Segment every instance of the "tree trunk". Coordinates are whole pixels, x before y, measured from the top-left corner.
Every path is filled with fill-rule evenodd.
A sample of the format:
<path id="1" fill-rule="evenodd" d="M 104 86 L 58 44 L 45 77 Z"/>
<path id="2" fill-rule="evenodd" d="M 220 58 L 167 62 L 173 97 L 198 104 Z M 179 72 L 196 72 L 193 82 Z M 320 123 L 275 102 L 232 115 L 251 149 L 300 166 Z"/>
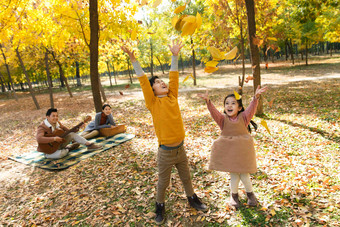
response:
<path id="1" fill-rule="evenodd" d="M 194 86 L 198 85 L 197 84 L 196 81 L 196 76 L 195 65 L 196 67 L 195 60 L 195 52 L 193 46 L 193 40 L 191 36 L 191 40 L 192 56 L 192 64 L 193 72 L 194 82 Z"/>
<path id="2" fill-rule="evenodd" d="M 51 108 L 54 108 L 53 92 L 52 85 L 52 80 L 50 74 L 48 60 L 48 53 L 46 50 L 45 55 L 45 60 L 46 72 L 48 81 L 48 85 L 50 98 L 50 104 Z"/>
<path id="3" fill-rule="evenodd" d="M 90 28 L 91 32 L 90 37 L 90 66 L 91 84 L 94 104 L 96 112 L 101 112 L 102 104 L 101 100 L 100 89 L 98 71 L 98 46 L 99 36 L 98 7 L 98 1 L 96 0 L 90 0 L 89 2 L 90 20 Z"/>
<path id="4" fill-rule="evenodd" d="M 80 78 L 80 74 L 79 63 L 80 62 L 76 61 L 76 72 L 77 86 L 80 87 L 82 86 Z"/>
<path id="5" fill-rule="evenodd" d="M 12 92 L 13 92 L 14 97 L 16 100 L 17 102 L 18 100 L 18 98 L 15 90 L 14 87 L 13 81 L 10 73 L 9 66 L 7 63 L 6 54 L 5 56 L 4 52 L 2 48 L 2 46 L 0 43 L 0 47 L 2 54 L 2 55 L 4 59 L 5 65 L 9 79 L 9 82 L 11 86 L 10 87 L 8 90 Z"/>
<path id="6" fill-rule="evenodd" d="M 184 73 L 184 67 L 182 55 L 180 54 L 181 65 L 182 69 L 182 73 Z"/>
<path id="7" fill-rule="evenodd" d="M 267 51 L 268 53 L 267 49 L 267 45 L 265 43 L 264 46 L 262 50 L 263 51 L 265 66 L 266 71 L 268 68 L 268 58 Z"/>
<path id="8" fill-rule="evenodd" d="M 258 46 L 254 44 L 253 38 L 254 39 L 256 35 L 255 15 L 254 0 L 245 0 L 246 7 L 247 11 L 248 30 L 249 40 L 250 50 L 252 66 L 254 81 L 253 80 L 254 90 L 254 95 L 256 90 L 256 89 L 261 83 L 260 67 L 259 60 L 259 53 Z M 260 96 L 260 98 L 257 109 L 256 114 L 257 115 L 262 115 L 263 113 L 263 107 L 262 96 Z"/>
<path id="9" fill-rule="evenodd" d="M 106 61 L 107 68 L 110 82 L 110 87 L 112 87 L 111 73 L 110 70 L 109 63 L 110 62 Z"/>
<path id="10" fill-rule="evenodd" d="M 0 71 L 0 79 L 2 91 L 4 94 L 6 91 L 5 81 L 4 77 Z"/>
<path id="11" fill-rule="evenodd" d="M 289 43 L 291 58 L 293 66 L 294 64 L 294 51 L 292 43 L 292 39 L 290 39 Z"/>
<path id="12" fill-rule="evenodd" d="M 285 39 L 285 57 L 287 62 L 288 58 L 288 49 L 287 51 L 288 43 L 288 39 Z"/>
<path id="13" fill-rule="evenodd" d="M 127 60 L 128 70 L 129 75 L 130 83 L 133 84 L 132 77 L 132 75 L 130 74 L 132 74 L 130 70 L 130 62 L 131 61 Z"/>
<path id="14" fill-rule="evenodd" d="M 68 92 L 71 98 L 73 97 L 71 90 L 68 84 L 68 82 L 65 76 L 64 75 L 64 71 L 63 71 L 61 62 L 58 60 L 54 52 L 52 51 L 51 53 L 54 59 L 58 66 L 60 77 L 62 82 L 63 81 L 64 81 L 66 85 Z"/>
<path id="15" fill-rule="evenodd" d="M 112 64 L 113 71 L 114 73 L 115 85 L 117 85 L 117 81 L 116 76 L 117 78 L 117 73 L 115 69 L 114 64 Z"/>
<path id="16" fill-rule="evenodd" d="M 150 48 L 151 54 L 150 61 L 151 71 L 150 69 L 151 73 L 152 78 L 153 76 L 153 71 L 154 67 L 153 60 L 153 51 L 152 40 L 150 37 Z M 130 78 L 130 79 L 132 83 L 131 76 Z"/>
<path id="17" fill-rule="evenodd" d="M 107 100 L 103 86 L 102 87 L 100 76 L 98 77 L 99 81 L 99 85 L 101 94 L 103 101 L 104 104 Z"/>
<path id="18" fill-rule="evenodd" d="M 158 61 L 161 67 L 162 73 L 165 74 L 164 70 L 163 65 L 160 60 L 158 56 L 156 56 L 156 58 Z"/>
<path id="19" fill-rule="evenodd" d="M 38 111 L 40 108 L 40 107 L 37 101 L 33 90 L 32 85 L 30 81 L 30 79 L 26 70 L 23 62 L 20 55 L 18 48 L 16 48 L 16 53 L 22 68 L 26 78 L 29 88 L 30 93 L 37 109 Z"/>
<path id="20" fill-rule="evenodd" d="M 241 42 L 240 41 L 241 45 L 241 50 L 242 66 L 242 80 L 239 76 L 239 88 L 238 92 L 241 96 L 243 93 L 243 89 L 245 78 L 245 64 L 244 47 L 244 43 L 243 30 L 243 26 L 241 21 L 240 26 L 240 28 Z"/>
<path id="21" fill-rule="evenodd" d="M 306 57 L 305 56 L 306 61 L 306 65 L 308 65 L 308 39 L 306 39 L 306 47 L 305 51 Z"/>

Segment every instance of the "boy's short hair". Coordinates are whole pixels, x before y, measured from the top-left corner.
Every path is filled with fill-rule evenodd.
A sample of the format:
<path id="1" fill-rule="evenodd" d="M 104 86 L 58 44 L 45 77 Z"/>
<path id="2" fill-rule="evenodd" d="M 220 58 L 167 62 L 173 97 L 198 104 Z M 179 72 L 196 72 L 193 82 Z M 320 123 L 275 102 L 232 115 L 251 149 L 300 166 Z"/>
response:
<path id="1" fill-rule="evenodd" d="M 52 112 L 57 112 L 57 109 L 55 108 L 51 108 L 47 110 L 46 115 L 46 116 L 50 116 Z"/>
<path id="2" fill-rule="evenodd" d="M 155 82 L 156 79 L 160 79 L 159 78 L 158 76 L 154 76 L 149 79 L 149 80 L 151 87 L 152 87 Z"/>
<path id="3" fill-rule="evenodd" d="M 108 104 L 104 104 L 102 107 L 102 110 L 106 109 L 104 108 L 106 107 L 110 107 L 110 108 L 112 107 Z"/>

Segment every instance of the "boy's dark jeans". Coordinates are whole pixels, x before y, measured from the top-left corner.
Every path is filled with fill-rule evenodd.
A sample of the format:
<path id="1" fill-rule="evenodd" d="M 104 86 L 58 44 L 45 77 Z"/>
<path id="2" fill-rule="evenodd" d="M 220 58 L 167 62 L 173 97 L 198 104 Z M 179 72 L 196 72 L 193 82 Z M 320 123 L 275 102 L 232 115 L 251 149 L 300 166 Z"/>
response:
<path id="1" fill-rule="evenodd" d="M 191 180 L 190 174 L 187 157 L 183 145 L 179 146 L 181 147 L 171 150 L 165 150 L 160 147 L 159 146 L 157 158 L 158 170 L 158 179 L 157 196 L 156 201 L 159 203 L 165 203 L 165 193 L 168 186 L 169 186 L 172 167 L 175 165 L 178 171 L 180 178 L 182 182 L 187 196 L 192 196 L 194 193 Z"/>

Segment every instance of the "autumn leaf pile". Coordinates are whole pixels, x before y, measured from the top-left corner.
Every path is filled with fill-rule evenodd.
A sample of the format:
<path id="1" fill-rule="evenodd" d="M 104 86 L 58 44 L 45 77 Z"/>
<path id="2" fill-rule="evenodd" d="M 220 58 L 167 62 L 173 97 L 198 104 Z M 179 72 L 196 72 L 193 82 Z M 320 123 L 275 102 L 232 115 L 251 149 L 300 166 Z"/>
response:
<path id="1" fill-rule="evenodd" d="M 236 211 L 228 205 L 229 191 L 229 174 L 207 170 L 212 142 L 220 135 L 220 130 L 211 117 L 203 101 L 196 97 L 196 92 L 181 92 L 179 101 L 186 132 L 185 146 L 189 160 L 195 192 L 210 206 L 206 213 L 195 211 L 189 207 L 177 172 L 174 168 L 166 200 L 166 226 L 206 226 L 210 224 L 222 225 L 261 226 L 280 226 L 284 225 L 299 226 L 339 226 L 340 205 L 339 154 L 339 108 L 340 81 L 336 79 L 317 81 L 308 81 L 272 86 L 263 98 L 266 115 L 262 118 L 256 117 L 255 121 L 259 126 L 258 132 L 253 134 L 257 153 L 258 172 L 252 176 L 254 189 L 261 205 L 255 208 L 243 207 Z M 21 97 L 20 105 L 12 100 L 1 100 L 0 135 L 1 140 L 0 215 L 0 225 L 48 226 L 57 225 L 75 226 L 79 225 L 104 226 L 153 226 L 154 199 L 156 191 L 157 173 L 156 157 L 157 147 L 151 116 L 145 107 L 142 95 L 120 95 L 115 92 L 108 95 L 116 122 L 128 124 L 127 132 L 137 135 L 134 139 L 83 161 L 64 171 L 52 172 L 14 162 L 6 158 L 10 153 L 19 154 L 35 148 L 34 134 L 36 127 L 42 120 L 49 103 L 47 94 L 37 95 L 43 109 L 36 111 L 29 97 Z M 95 113 L 87 111 L 92 108 L 91 92 L 78 92 L 73 99 L 62 93 L 55 95 L 56 103 L 65 124 L 70 126 L 80 121 L 83 116 Z M 227 92 L 232 93 L 233 89 L 214 89 L 209 91 L 211 99 L 218 109 L 222 110 L 221 104 Z M 251 89 L 246 87 L 242 97 L 246 106 L 249 104 Z M 244 188 L 241 184 L 241 202 L 246 203 Z M 267 122 L 271 134 L 259 123 L 263 120 Z M 273 96 L 275 100 L 269 106 Z"/>

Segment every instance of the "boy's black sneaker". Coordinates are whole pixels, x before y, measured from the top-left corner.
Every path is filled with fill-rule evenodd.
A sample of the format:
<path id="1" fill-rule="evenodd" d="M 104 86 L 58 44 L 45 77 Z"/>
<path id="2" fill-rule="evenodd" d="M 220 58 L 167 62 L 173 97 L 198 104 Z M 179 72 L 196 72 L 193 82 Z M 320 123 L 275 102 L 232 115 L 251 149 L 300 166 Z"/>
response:
<path id="1" fill-rule="evenodd" d="M 155 220 L 156 224 L 160 225 L 164 223 L 165 219 L 165 204 L 163 203 L 157 203 L 156 201 L 156 212 L 155 210 L 156 215 Z"/>
<path id="2" fill-rule="evenodd" d="M 192 195 L 194 196 L 187 196 L 190 206 L 196 209 L 201 211 L 205 211 L 207 208 L 207 206 L 201 202 L 199 198 L 198 198 L 196 194 Z"/>

